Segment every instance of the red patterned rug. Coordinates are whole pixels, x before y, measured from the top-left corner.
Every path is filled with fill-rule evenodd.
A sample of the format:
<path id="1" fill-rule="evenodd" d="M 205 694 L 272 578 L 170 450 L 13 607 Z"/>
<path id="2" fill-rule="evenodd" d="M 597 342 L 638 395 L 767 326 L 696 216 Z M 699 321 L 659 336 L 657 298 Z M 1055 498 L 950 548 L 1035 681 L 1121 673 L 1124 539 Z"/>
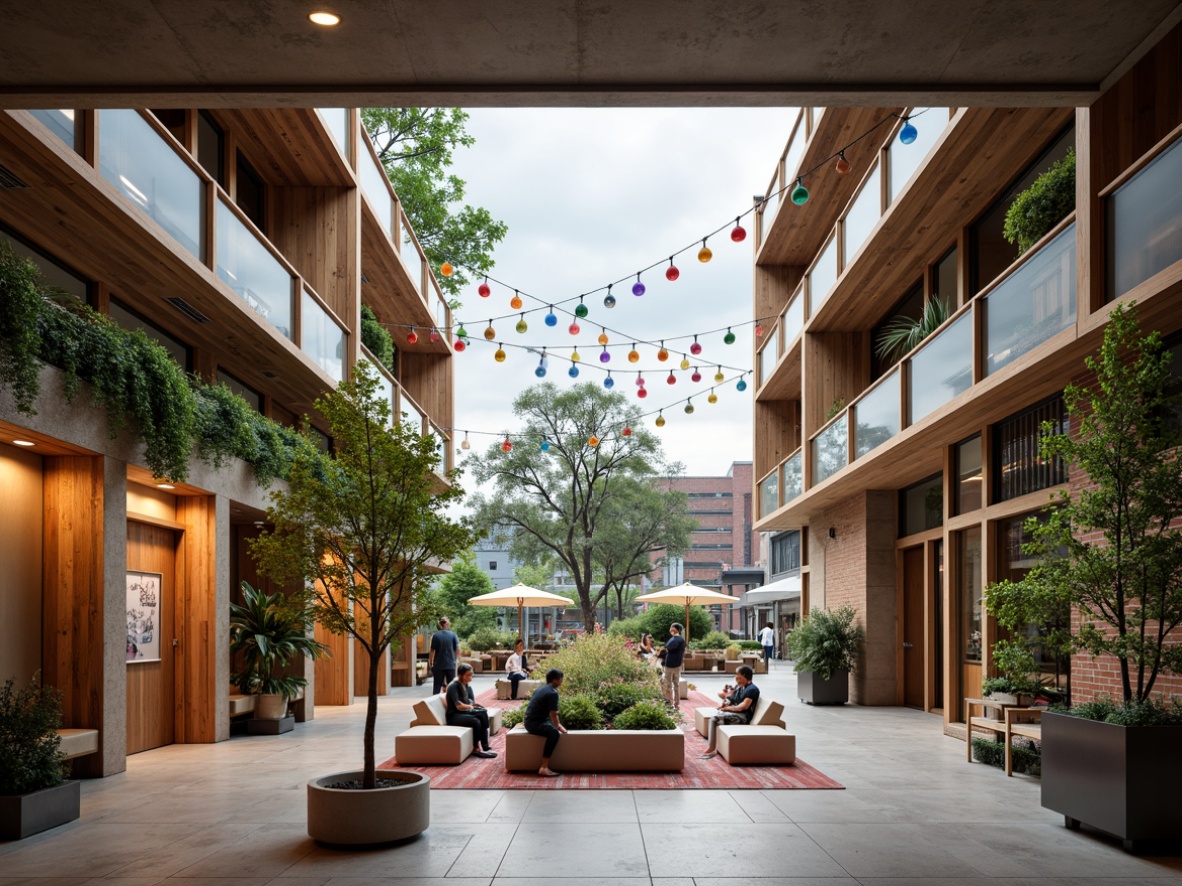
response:
<path id="1" fill-rule="evenodd" d="M 698 734 L 693 724 L 692 712 L 695 707 L 712 706 L 712 700 L 700 691 L 690 691 L 688 700 L 682 702 L 683 728 L 685 732 L 685 767 L 680 773 L 567 773 L 555 778 L 543 778 L 531 773 L 509 773 L 504 770 L 503 761 L 506 729 L 491 737 L 491 747 L 499 754 L 497 759 L 470 757 L 459 766 L 417 766 L 399 767 L 394 757 L 380 764 L 379 768 L 402 768 L 424 773 L 430 777 L 433 789 L 464 789 L 475 790 L 498 789 L 610 789 L 632 790 L 655 789 L 755 789 L 845 789 L 842 785 L 798 758 L 793 765 L 731 767 L 721 756 L 706 761 L 698 758 L 706 750 L 706 739 Z M 476 697 L 478 703 L 507 710 L 524 702 L 496 701 L 495 690 L 490 689 Z"/>

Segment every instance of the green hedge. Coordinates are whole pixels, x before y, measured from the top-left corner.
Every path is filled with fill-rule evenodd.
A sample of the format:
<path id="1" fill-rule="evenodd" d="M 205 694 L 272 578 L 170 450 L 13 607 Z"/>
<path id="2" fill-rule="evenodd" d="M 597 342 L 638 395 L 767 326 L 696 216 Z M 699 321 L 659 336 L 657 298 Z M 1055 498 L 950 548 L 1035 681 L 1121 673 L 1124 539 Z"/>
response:
<path id="1" fill-rule="evenodd" d="M 1012 748 L 1013 771 L 1034 776 L 1041 776 L 1041 752 L 1039 747 L 1032 742 L 1026 743 L 1016 740 Z M 972 757 L 980 763 L 1004 769 L 1004 744 L 998 741 L 984 738 L 972 738 Z"/>

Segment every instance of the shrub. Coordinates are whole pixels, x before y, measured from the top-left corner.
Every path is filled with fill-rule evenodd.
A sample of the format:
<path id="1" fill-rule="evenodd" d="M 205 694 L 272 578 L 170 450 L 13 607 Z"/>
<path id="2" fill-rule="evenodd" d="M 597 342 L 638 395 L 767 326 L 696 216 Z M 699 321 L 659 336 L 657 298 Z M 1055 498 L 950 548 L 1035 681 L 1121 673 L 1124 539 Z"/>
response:
<path id="1" fill-rule="evenodd" d="M 677 723 L 670 714 L 663 703 L 653 700 L 637 702 L 616 716 L 613 723 L 614 729 L 632 729 L 669 730 L 677 728 Z"/>
<path id="2" fill-rule="evenodd" d="M 634 641 L 639 641 L 644 633 L 648 632 L 646 619 L 641 615 L 613 621 L 608 628 L 608 634 L 615 637 L 630 638 Z"/>
<path id="3" fill-rule="evenodd" d="M 796 672 L 811 671 L 824 680 L 830 679 L 837 670 L 853 670 L 856 657 L 864 641 L 864 632 L 862 628 L 853 624 L 855 613 L 852 607 L 847 606 L 834 611 L 813 609 L 809 616 L 789 635 L 788 642 L 794 659 Z"/>
<path id="4" fill-rule="evenodd" d="M 28 689 L 16 690 L 14 679 L 7 680 L 0 694 L 0 794 L 27 793 L 59 785 L 64 779 L 64 755 L 60 750 L 60 738 L 55 730 L 62 726 L 61 695 L 55 688 L 42 686 L 36 677 Z"/>
<path id="5" fill-rule="evenodd" d="M 1123 726 L 1182 726 L 1182 697 L 1175 696 L 1169 706 L 1159 699 L 1149 699 L 1143 702 L 1132 701 L 1124 705 L 1110 698 L 1102 698 L 1072 707 L 1068 712 L 1073 716 Z"/>
<path id="6" fill-rule="evenodd" d="M 661 697 L 659 688 L 650 684 L 614 683 L 602 687 L 595 693 L 606 720 L 613 721 L 624 711 L 641 702 L 659 700 Z"/>
<path id="7" fill-rule="evenodd" d="M 746 651 L 753 651 L 762 652 L 762 646 L 757 640 L 740 640 L 738 644 L 741 650 Z"/>
<path id="8" fill-rule="evenodd" d="M 711 631 L 699 640 L 693 640 L 691 643 L 692 648 L 702 650 L 724 650 L 732 641 L 727 634 L 716 630 Z"/>
<path id="9" fill-rule="evenodd" d="M 499 646 L 501 642 L 501 634 L 495 628 L 489 627 L 481 627 L 470 635 L 467 641 L 470 648 L 475 651 L 480 652 L 484 652 Z"/>
<path id="10" fill-rule="evenodd" d="M 566 729 L 593 730 L 601 729 L 603 725 L 603 716 L 594 694 L 583 694 L 563 695 L 559 702 L 559 718 Z"/>
<path id="11" fill-rule="evenodd" d="M 1012 765 L 1015 772 L 1039 776 L 1041 772 L 1041 752 L 1039 747 L 1032 742 L 1026 742 L 1016 739 L 1012 749 Z M 981 763 L 999 768 L 1004 768 L 1004 744 L 994 740 L 982 738 L 972 738 L 972 750 L 974 759 Z"/>
<path id="12" fill-rule="evenodd" d="M 536 679 L 544 679 L 546 670 L 556 667 L 564 672 L 563 693 L 596 693 L 606 686 L 622 683 L 659 687 L 659 674 L 657 670 L 638 658 L 634 651 L 626 648 L 622 639 L 608 634 L 584 634 L 548 658 L 544 667 L 536 669 L 531 675 Z"/>
<path id="13" fill-rule="evenodd" d="M 670 636 L 669 626 L 674 623 L 684 623 L 685 615 L 685 607 L 667 604 L 659 604 L 649 608 L 642 616 L 646 630 L 652 634 L 656 643 L 664 643 Z M 713 620 L 703 607 L 691 605 L 689 631 L 691 640 L 708 635 L 713 630 Z"/>
<path id="14" fill-rule="evenodd" d="M 394 370 L 394 358 L 396 350 L 391 336 L 387 329 L 381 325 L 373 311 L 368 305 L 362 304 L 361 309 L 361 333 L 362 343 L 383 366 L 392 371 Z"/>
<path id="15" fill-rule="evenodd" d="M 1055 162 L 1050 169 L 1042 174 L 1025 190 L 1016 196 L 1006 214 L 1003 230 L 1003 235 L 1010 244 L 1017 243 L 1021 255 L 1053 228 L 1075 208 L 1075 183 L 1076 157 L 1072 148 L 1063 159 Z"/>
<path id="16" fill-rule="evenodd" d="M 502 711 L 502 727 L 505 729 L 511 729 L 523 722 L 527 705 L 523 703 L 516 708 L 507 709 Z"/>

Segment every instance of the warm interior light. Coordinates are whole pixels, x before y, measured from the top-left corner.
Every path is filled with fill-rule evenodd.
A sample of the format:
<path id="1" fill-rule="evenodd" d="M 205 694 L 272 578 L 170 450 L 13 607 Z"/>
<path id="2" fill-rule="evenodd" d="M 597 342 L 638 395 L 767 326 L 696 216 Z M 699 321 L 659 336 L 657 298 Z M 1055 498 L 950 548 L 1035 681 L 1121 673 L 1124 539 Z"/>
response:
<path id="1" fill-rule="evenodd" d="M 171 484 L 161 482 L 156 484 L 157 488 L 164 490 L 171 490 L 175 489 L 175 486 Z"/>
<path id="2" fill-rule="evenodd" d="M 318 25 L 329 27 L 339 24 L 340 20 L 339 16 L 330 12 L 320 11 L 309 13 L 309 20 Z"/>
<path id="3" fill-rule="evenodd" d="M 35 445 L 34 441 L 21 440 L 17 439 L 12 441 L 14 445 L 25 447 L 31 447 Z"/>

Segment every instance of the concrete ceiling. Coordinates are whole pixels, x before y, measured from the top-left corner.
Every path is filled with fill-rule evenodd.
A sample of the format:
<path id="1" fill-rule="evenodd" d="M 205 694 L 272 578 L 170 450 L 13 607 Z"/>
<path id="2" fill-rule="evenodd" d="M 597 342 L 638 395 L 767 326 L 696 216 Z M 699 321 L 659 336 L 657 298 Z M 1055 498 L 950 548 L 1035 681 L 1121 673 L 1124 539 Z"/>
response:
<path id="1" fill-rule="evenodd" d="M 0 104 L 6 107 L 179 106 L 572 105 L 824 105 L 839 106 L 936 104 L 1031 106 L 1087 104 L 1182 17 L 1178 0 L 654 0 L 101 0 L 0 0 Z M 307 12 L 329 9 L 342 17 L 341 25 L 327 30 L 307 21 Z"/>

